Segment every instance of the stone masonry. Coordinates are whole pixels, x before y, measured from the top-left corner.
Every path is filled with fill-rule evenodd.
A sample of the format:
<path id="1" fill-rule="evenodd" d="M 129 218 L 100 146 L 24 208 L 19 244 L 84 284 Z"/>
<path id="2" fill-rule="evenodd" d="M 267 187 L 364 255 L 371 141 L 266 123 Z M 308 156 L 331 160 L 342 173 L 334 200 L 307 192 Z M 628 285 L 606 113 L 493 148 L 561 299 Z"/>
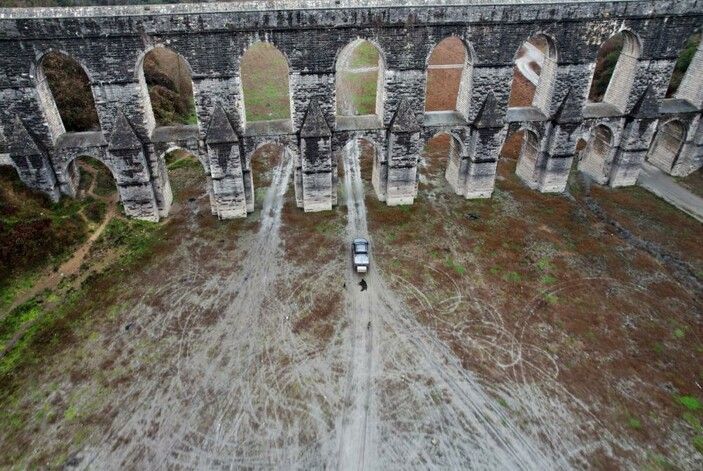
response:
<path id="1" fill-rule="evenodd" d="M 684 40 L 703 24 L 703 0 L 558 0 L 413 0 L 408 6 L 381 0 L 287 0 L 279 1 L 107 7 L 0 9 L 0 165 L 13 165 L 23 182 L 57 200 L 61 194 L 74 196 L 78 180 L 74 158 L 87 155 L 102 161 L 113 173 L 126 214 L 155 222 L 168 214 L 172 199 L 163 153 L 182 147 L 198 157 L 206 173 L 213 214 L 221 218 L 242 217 L 255 209 L 250 159 L 260 145 L 276 142 L 294 162 L 296 202 L 306 211 L 328 210 L 336 203 L 337 155 L 363 138 L 375 146 L 373 185 L 379 198 L 390 204 L 412 204 L 417 192 L 419 155 L 426 140 L 439 133 L 449 133 L 452 142 L 445 176 L 456 193 L 467 198 L 488 198 L 493 193 L 498 155 L 506 138 L 515 131 L 526 133 L 516 173 L 530 187 L 543 192 L 563 192 L 573 163 L 599 183 L 616 186 L 634 185 L 642 162 L 647 158 L 673 175 L 685 175 L 703 166 L 703 49 L 699 48 L 675 97 L 664 99 L 671 73 Z M 249 46 L 258 41 L 269 41 L 283 53 L 289 64 L 291 119 L 278 122 L 250 123 L 245 122 L 239 62 Z M 167 47 L 184 57 L 192 75 L 198 125 L 156 128 L 142 69 L 143 56 L 154 47 Z M 43 55 L 58 50 L 79 62 L 89 78 L 100 122 L 100 132 L 66 133 L 40 67 Z M 336 116 L 335 73 L 341 50 L 362 38 L 379 47 L 382 65 L 375 116 Z M 424 113 L 426 67 L 434 45 L 454 34 L 466 44 L 466 61 L 455 112 Z M 540 34 L 550 46 L 532 106 L 507 109 L 516 52 L 524 40 Z M 611 35 L 623 31 L 625 46 L 603 103 L 590 103 L 587 99 L 598 49 Z M 588 143 L 577 157 L 576 146 L 581 138 Z"/>

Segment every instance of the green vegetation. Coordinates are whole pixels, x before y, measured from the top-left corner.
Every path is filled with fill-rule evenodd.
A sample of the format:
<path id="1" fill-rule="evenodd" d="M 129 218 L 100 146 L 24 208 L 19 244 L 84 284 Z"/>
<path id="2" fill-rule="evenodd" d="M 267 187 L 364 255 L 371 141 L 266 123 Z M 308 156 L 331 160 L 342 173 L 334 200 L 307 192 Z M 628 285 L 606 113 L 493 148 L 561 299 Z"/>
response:
<path id="1" fill-rule="evenodd" d="M 693 396 L 687 395 L 682 396 L 678 396 L 676 399 L 679 404 L 683 406 L 690 411 L 698 411 L 703 409 L 703 405 L 699 399 Z"/>
<path id="2" fill-rule="evenodd" d="M 553 293 L 548 293 L 544 295 L 544 299 L 547 303 L 551 305 L 555 305 L 557 304 L 559 299 L 557 295 Z"/>
<path id="3" fill-rule="evenodd" d="M 28 322 L 33 322 L 41 313 L 41 309 L 35 300 L 31 300 L 15 309 L 8 315 L 3 318 L 0 322 L 0 352 L 4 352 L 16 333 L 20 331 L 21 327 Z"/>
<path id="4" fill-rule="evenodd" d="M 557 281 L 555 277 L 549 274 L 545 274 L 540 277 L 540 283 L 546 285 L 550 285 L 554 284 Z"/>
<path id="5" fill-rule="evenodd" d="M 636 430 L 642 429 L 642 425 L 640 420 L 630 415 L 627 418 L 627 424 L 629 428 Z"/>
<path id="6" fill-rule="evenodd" d="M 460 264 L 458 264 L 455 260 L 450 257 L 448 257 L 445 262 L 445 265 L 449 268 L 453 270 L 459 275 L 464 275 L 466 271 L 466 268 Z"/>
<path id="7" fill-rule="evenodd" d="M 701 40 L 701 33 L 696 33 L 687 39 L 675 65 L 668 88 L 666 93 L 666 97 L 672 97 L 676 92 L 689 66 Z"/>
<path id="8" fill-rule="evenodd" d="M 697 451 L 703 454 L 703 435 L 698 435 L 693 438 L 693 444 Z"/>
<path id="9" fill-rule="evenodd" d="M 271 44 L 261 42 L 255 44 L 249 48 L 242 59 L 241 69 L 244 94 L 244 101 L 247 121 L 260 121 L 284 119 L 290 118 L 290 106 L 288 68 L 287 62 L 283 54 Z"/>
<path id="10" fill-rule="evenodd" d="M 62 345 L 72 340 L 74 329 L 84 321 L 89 321 L 91 316 L 100 306 L 104 306 L 105 300 L 113 292 L 111 288 L 120 286 L 120 278 L 129 275 L 125 268 L 152 253 L 154 245 L 160 238 L 159 225 L 148 222 L 115 218 L 108 225 L 102 236 L 96 242 L 94 250 L 112 249 L 120 251 L 122 255 L 117 263 L 108 272 L 90 277 L 79 289 L 71 290 L 64 294 L 58 305 L 52 306 L 46 300 L 34 299 L 16 308 L 4 318 L 0 324 L 0 351 L 7 349 L 5 355 L 0 358 L 0 384 L 6 383 L 11 377 L 25 365 L 39 364 L 49 352 L 54 353 Z M 101 292 L 100 296 L 91 296 L 96 291 Z M 10 348 L 8 342 L 12 340 L 16 341 Z"/>
<path id="11" fill-rule="evenodd" d="M 184 157 L 180 157 L 176 159 L 166 159 L 167 165 L 167 169 L 170 171 L 181 169 L 201 169 L 202 167 L 200 163 L 197 159 L 193 157 L 188 154 L 188 155 Z M 167 155 L 173 155 L 172 153 Z"/>
<path id="12" fill-rule="evenodd" d="M 108 247 L 109 248 L 120 247 L 124 249 L 124 255 L 121 257 L 122 263 L 129 264 L 135 260 L 142 257 L 148 253 L 158 237 L 156 229 L 158 225 L 151 222 L 130 219 L 114 218 L 108 224 L 100 238 L 96 242 L 94 248 L 98 250 Z"/>
<path id="13" fill-rule="evenodd" d="M 153 112 L 157 125 L 161 126 L 174 125 L 185 125 L 197 123 L 193 93 L 192 82 L 189 71 L 188 65 L 182 57 L 170 49 L 164 48 L 154 48 L 145 56 L 143 66 L 144 76 L 148 89 Z"/>
<path id="14" fill-rule="evenodd" d="M 367 41 L 361 41 L 355 45 L 349 56 L 347 63 L 342 66 L 346 69 L 337 73 L 338 114 L 347 115 L 364 115 L 375 114 L 376 108 L 377 83 L 379 70 L 362 70 L 366 68 L 379 66 L 379 53 L 375 46 Z"/>
<path id="15" fill-rule="evenodd" d="M 598 53 L 593 79 L 589 95 L 589 100 L 596 102 L 602 101 L 607 89 L 619 58 L 623 48 L 624 40 L 622 32 L 613 36 L 602 45 Z"/>
<path id="16" fill-rule="evenodd" d="M 31 286 L 36 276 L 31 273 L 46 266 L 56 266 L 70 254 L 87 237 L 89 230 L 89 223 L 104 213 L 104 203 L 93 198 L 77 199 L 63 198 L 57 203 L 52 203 L 43 195 L 28 189 L 19 179 L 14 170 L 3 167 L 0 171 L 0 309 L 12 303 L 17 293 Z"/>
<path id="17" fill-rule="evenodd" d="M 349 60 L 349 67 L 353 68 L 374 67 L 379 65 L 379 54 L 377 48 L 371 43 L 367 41 L 361 41 L 354 49 Z"/>

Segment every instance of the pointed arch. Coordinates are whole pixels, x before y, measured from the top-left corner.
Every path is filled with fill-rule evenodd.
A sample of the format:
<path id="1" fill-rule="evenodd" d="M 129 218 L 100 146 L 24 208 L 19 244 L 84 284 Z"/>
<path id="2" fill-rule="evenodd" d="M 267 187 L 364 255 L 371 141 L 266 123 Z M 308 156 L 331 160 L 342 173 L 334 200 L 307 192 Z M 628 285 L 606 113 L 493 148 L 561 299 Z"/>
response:
<path id="1" fill-rule="evenodd" d="M 640 39 L 634 32 L 624 29 L 612 36 L 601 45 L 597 55 L 588 98 L 590 102 L 602 102 L 612 105 L 620 112 L 624 112 L 634 81 L 636 71 L 642 48 Z"/>
<path id="2" fill-rule="evenodd" d="M 251 44 L 245 51 L 240 60 L 241 91 L 243 98 L 242 104 L 243 110 L 242 115 L 245 123 L 264 121 L 273 121 L 290 120 L 293 113 L 293 103 L 291 99 L 290 84 L 290 68 L 288 59 L 276 46 L 268 42 L 258 41 Z"/>
<path id="3" fill-rule="evenodd" d="M 365 117 L 369 121 L 382 122 L 383 115 L 385 63 L 380 47 L 369 41 L 364 39 L 356 39 L 344 47 L 337 56 L 335 67 L 335 85 L 336 115 L 339 124 L 340 118 L 344 118 L 352 124 L 363 123 Z"/>
<path id="4" fill-rule="evenodd" d="M 182 55 L 171 49 L 162 45 L 158 45 L 147 50 L 139 60 L 137 72 L 144 104 L 148 131 L 152 132 L 154 128 L 164 126 L 192 125 L 197 124 L 197 115 L 195 105 L 195 89 L 192 79 L 192 70 L 188 62 Z"/>
<path id="5" fill-rule="evenodd" d="M 703 44 L 701 41 L 701 33 L 700 29 L 686 39 L 680 52 L 674 67 L 666 94 L 666 98 L 672 97 L 686 100 L 696 107 L 703 105 Z"/>
<path id="6" fill-rule="evenodd" d="M 667 173 L 671 172 L 677 161 L 686 138 L 686 128 L 680 120 L 676 119 L 672 119 L 661 124 L 658 128 L 656 135 L 648 152 L 646 160 Z"/>
<path id="7" fill-rule="evenodd" d="M 39 100 L 48 123 L 52 138 L 55 142 L 58 137 L 67 132 L 74 132 L 95 131 L 100 129 L 100 123 L 89 76 L 83 65 L 76 59 L 64 52 L 56 50 L 50 50 L 39 57 L 34 73 L 35 81 Z"/>
<path id="8" fill-rule="evenodd" d="M 537 131 L 527 127 L 522 128 L 523 138 L 516 167 L 516 174 L 531 188 L 537 188 L 538 184 L 537 177 L 537 166 L 540 154 L 540 136 Z"/>
<path id="9" fill-rule="evenodd" d="M 509 102 L 510 107 L 533 107 L 538 109 L 546 115 L 550 115 L 550 107 L 555 85 L 558 60 L 558 55 L 555 40 L 550 36 L 541 32 L 533 35 L 524 42 L 518 49 L 515 56 L 515 64 Z"/>
<path id="10" fill-rule="evenodd" d="M 444 131 L 440 131 L 428 139 L 421 155 L 418 165 L 418 177 L 421 183 L 431 185 L 430 179 L 434 179 L 435 182 L 443 177 L 457 194 L 460 194 L 459 181 L 459 177 L 462 157 L 464 154 L 464 147 L 461 141 L 457 136 L 450 132 Z"/>
<path id="11" fill-rule="evenodd" d="M 452 35 L 439 42 L 432 50 L 427 60 L 426 72 L 425 107 L 425 112 L 455 112 L 465 119 L 467 118 L 471 90 L 474 58 L 472 48 L 457 36 Z"/>
<path id="12" fill-rule="evenodd" d="M 383 151 L 382 145 L 373 137 L 359 136 L 354 136 L 347 141 L 342 147 L 336 150 L 336 159 L 343 169 L 345 185 L 353 180 L 353 178 L 347 181 L 347 173 L 354 173 L 358 171 L 360 179 L 367 184 L 370 183 L 374 190 L 379 201 L 386 201 L 386 196 L 387 186 L 388 170 Z"/>

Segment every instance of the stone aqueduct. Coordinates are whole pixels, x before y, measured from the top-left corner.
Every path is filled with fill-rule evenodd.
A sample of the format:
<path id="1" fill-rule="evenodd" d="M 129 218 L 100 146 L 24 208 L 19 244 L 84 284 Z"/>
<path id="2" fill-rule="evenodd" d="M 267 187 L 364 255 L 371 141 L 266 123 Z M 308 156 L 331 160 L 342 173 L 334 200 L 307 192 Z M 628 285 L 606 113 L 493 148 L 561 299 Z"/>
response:
<path id="1" fill-rule="evenodd" d="M 446 176 L 456 193 L 467 198 L 489 197 L 493 191 L 498 155 L 507 135 L 518 130 L 526 131 L 516 172 L 530 187 L 543 192 L 564 191 L 580 137 L 589 140 L 578 167 L 600 183 L 615 186 L 633 185 L 645 157 L 674 175 L 685 175 L 703 165 L 703 49 L 699 48 L 674 98 L 663 98 L 683 41 L 703 24 L 703 0 L 634 0 L 630 1 L 572 0 L 410 0 L 406 6 L 378 0 L 286 0 L 278 2 L 251 2 L 189 5 L 0 10 L 0 163 L 13 165 L 25 183 L 53 197 L 75 194 L 78 175 L 73 160 L 82 155 L 96 157 L 112 171 L 127 215 L 154 221 L 168 214 L 172 197 L 163 155 L 174 147 L 184 148 L 198 157 L 208 175 L 212 213 L 222 218 L 241 217 L 254 209 L 250 159 L 257 147 L 269 142 L 281 144 L 295 161 L 295 192 L 298 205 L 308 211 L 330 209 L 336 202 L 337 166 L 334 157 L 351 140 L 362 137 L 376 144 L 373 181 L 378 197 L 390 204 L 412 203 L 417 191 L 418 158 L 425 141 L 440 132 L 450 133 L 452 144 Z M 291 120 L 249 123 L 245 120 L 239 60 L 250 45 L 258 41 L 271 42 L 286 56 L 289 68 Z M 198 125 L 179 127 L 156 127 L 140 62 L 149 50 L 163 45 L 175 51 L 187 61 L 192 76 Z M 61 51 L 78 61 L 89 78 L 100 122 L 100 132 L 66 133 L 39 63 L 48 51 Z M 347 45 L 361 38 L 370 41 L 380 50 L 382 73 L 375 116 L 335 116 L 335 66 Z M 424 112 L 427 61 L 435 45 L 452 34 L 463 40 L 467 53 L 455 112 Z M 547 41 L 548 49 L 532 107 L 508 108 L 515 54 L 521 43 L 537 33 Z M 626 43 L 602 103 L 587 102 L 597 50 L 610 36 L 623 30 Z"/>

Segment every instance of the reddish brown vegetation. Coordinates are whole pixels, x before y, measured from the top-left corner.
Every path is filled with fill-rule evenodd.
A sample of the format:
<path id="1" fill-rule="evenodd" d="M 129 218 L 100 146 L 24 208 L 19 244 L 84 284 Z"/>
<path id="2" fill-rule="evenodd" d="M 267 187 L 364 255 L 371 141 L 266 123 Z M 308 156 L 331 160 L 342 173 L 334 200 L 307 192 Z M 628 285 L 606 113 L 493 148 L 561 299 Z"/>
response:
<path id="1" fill-rule="evenodd" d="M 51 91 L 66 131 L 73 132 L 96 130 L 100 127 L 96 109 L 88 77 L 82 67 L 74 60 L 63 54 L 55 52 L 49 52 L 42 60 L 41 66 Z"/>

